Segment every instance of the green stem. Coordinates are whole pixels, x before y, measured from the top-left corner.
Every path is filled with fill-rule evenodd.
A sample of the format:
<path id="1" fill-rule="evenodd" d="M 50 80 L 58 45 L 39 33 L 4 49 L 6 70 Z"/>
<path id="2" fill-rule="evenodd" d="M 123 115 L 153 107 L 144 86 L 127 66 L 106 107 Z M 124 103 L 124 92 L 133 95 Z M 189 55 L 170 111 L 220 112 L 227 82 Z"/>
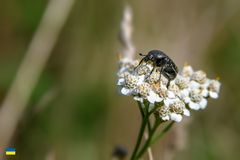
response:
<path id="1" fill-rule="evenodd" d="M 137 140 L 136 145 L 135 145 L 133 153 L 131 157 L 131 160 L 135 160 L 136 155 L 141 143 L 145 128 L 148 122 L 149 115 L 147 114 L 146 116 L 144 113 L 141 106 L 141 103 L 137 103 L 139 104 L 140 111 L 142 116 L 142 121 L 140 129 Z"/>
<path id="2" fill-rule="evenodd" d="M 152 138 L 155 132 L 158 127 L 162 122 L 163 121 L 157 120 L 156 120 L 154 125 L 152 129 L 149 134 L 149 136 L 146 142 L 143 147 L 139 152 L 136 157 L 136 159 L 138 159 L 143 155 L 150 145 Z"/>
<path id="3" fill-rule="evenodd" d="M 173 121 L 167 125 L 160 133 L 161 134 L 159 134 L 152 139 L 150 143 L 150 145 L 154 144 L 157 140 L 161 138 L 166 132 L 168 132 L 173 125 L 174 123 L 174 121 Z"/>
<path id="4" fill-rule="evenodd" d="M 151 123 L 149 118 L 150 118 L 149 116 L 147 124 L 148 130 L 148 132 L 149 134 L 152 128 Z"/>
<path id="5" fill-rule="evenodd" d="M 163 121 L 156 121 L 153 128 L 150 133 L 149 136 L 148 140 L 146 142 L 143 147 L 140 151 L 138 155 L 137 153 L 137 156 L 136 156 L 138 160 L 146 151 L 146 150 L 160 138 L 173 126 L 174 122 L 175 121 L 173 121 L 166 126 L 160 133 L 161 134 L 159 134 L 153 138 L 153 136 L 155 132 L 158 127 Z"/>
<path id="6" fill-rule="evenodd" d="M 138 105 L 142 118 L 143 119 L 145 115 L 144 111 L 141 105 L 141 102 L 137 101 L 138 103 Z"/>
<path id="7" fill-rule="evenodd" d="M 142 118 L 144 118 L 144 116 L 148 114 L 148 112 L 149 104 L 145 104 L 147 103 L 143 104 L 145 105 L 145 113 L 144 110 L 141 105 L 141 102 L 138 101 L 138 105 Z M 148 129 L 148 132 L 150 132 L 151 128 L 151 123 L 149 117 L 148 119 L 147 125 Z"/>
<path id="8" fill-rule="evenodd" d="M 145 103 L 145 107 L 146 105 L 145 109 L 147 114 L 151 115 L 152 113 L 153 112 L 149 112 L 149 107 L 150 103 L 148 102 L 149 103 Z M 151 124 L 150 120 L 150 116 L 149 116 L 147 124 L 149 134 L 152 128 L 150 127 L 152 127 Z"/>

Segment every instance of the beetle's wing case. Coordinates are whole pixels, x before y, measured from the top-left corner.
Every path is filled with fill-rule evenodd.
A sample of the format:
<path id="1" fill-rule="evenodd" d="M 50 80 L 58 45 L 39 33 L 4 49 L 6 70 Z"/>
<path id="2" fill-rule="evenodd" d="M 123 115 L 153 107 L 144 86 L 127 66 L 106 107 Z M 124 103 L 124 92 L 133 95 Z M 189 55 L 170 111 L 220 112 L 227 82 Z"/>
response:
<path id="1" fill-rule="evenodd" d="M 159 50 L 152 50 L 147 54 L 150 55 L 151 55 L 158 59 L 165 58 L 163 57 L 168 57 L 166 54 Z"/>
<path id="2" fill-rule="evenodd" d="M 177 75 L 178 72 L 178 68 L 174 62 L 172 62 L 172 67 L 175 71 Z"/>

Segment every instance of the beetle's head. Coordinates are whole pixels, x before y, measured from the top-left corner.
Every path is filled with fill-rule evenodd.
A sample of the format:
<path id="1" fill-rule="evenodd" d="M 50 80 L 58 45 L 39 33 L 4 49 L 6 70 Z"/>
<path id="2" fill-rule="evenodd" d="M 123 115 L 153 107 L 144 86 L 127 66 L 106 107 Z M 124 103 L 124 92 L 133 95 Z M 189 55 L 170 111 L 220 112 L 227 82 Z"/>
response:
<path id="1" fill-rule="evenodd" d="M 152 60 L 153 57 L 149 55 L 144 55 L 146 54 L 139 53 L 140 56 L 145 57 L 143 58 L 145 62 L 150 61 L 148 60 Z"/>

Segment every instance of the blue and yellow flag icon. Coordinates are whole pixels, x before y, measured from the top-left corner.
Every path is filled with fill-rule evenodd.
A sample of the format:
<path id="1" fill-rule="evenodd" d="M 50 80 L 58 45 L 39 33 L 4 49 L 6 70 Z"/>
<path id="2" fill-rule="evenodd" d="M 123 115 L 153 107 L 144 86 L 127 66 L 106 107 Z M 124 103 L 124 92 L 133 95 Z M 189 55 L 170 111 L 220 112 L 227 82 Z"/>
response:
<path id="1" fill-rule="evenodd" d="M 16 149 L 14 148 L 7 148 L 5 151 L 6 155 L 16 155 Z"/>

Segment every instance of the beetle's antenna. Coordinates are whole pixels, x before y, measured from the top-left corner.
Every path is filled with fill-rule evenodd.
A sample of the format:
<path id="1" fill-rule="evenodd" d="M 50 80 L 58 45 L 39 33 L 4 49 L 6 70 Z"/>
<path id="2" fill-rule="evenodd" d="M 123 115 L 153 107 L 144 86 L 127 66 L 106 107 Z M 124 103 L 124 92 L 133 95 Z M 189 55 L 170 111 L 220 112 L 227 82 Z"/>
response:
<path id="1" fill-rule="evenodd" d="M 141 53 L 138 54 L 141 56 L 147 56 Z"/>

